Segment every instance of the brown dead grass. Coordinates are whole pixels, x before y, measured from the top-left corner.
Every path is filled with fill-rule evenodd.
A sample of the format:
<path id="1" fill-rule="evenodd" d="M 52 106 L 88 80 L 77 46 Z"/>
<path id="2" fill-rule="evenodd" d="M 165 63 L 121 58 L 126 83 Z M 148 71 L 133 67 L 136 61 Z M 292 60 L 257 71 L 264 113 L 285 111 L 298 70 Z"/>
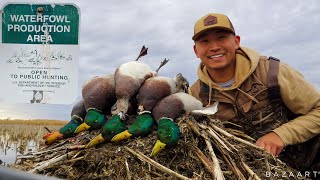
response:
<path id="1" fill-rule="evenodd" d="M 6 119 L 4 120 L 0 120 L 0 124 L 9 124 L 16 125 L 14 124 L 25 125 L 41 125 L 58 126 L 62 126 L 68 123 L 68 121 L 56 120 L 39 119 L 30 120 L 14 119 L 12 120 Z"/>
<path id="2" fill-rule="evenodd" d="M 0 150 L 5 151 L 9 149 L 13 144 L 17 144 L 19 153 L 23 154 L 27 150 L 28 146 L 27 147 L 28 142 L 32 141 L 36 142 L 38 147 L 44 143 L 42 139 L 43 135 L 49 132 L 43 127 L 47 127 L 50 131 L 58 131 L 64 124 L 68 123 L 67 121 L 53 120 L 42 120 L 39 119 L 35 120 L 0 120 Z"/>

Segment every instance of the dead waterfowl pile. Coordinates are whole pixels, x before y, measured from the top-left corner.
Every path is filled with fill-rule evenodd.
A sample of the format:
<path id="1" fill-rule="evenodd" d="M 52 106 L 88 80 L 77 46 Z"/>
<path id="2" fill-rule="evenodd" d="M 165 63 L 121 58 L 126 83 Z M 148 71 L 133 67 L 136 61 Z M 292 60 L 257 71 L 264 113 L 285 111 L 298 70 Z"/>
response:
<path id="1" fill-rule="evenodd" d="M 44 145 L 38 151 L 19 156 L 16 164 L 12 165 L 12 167 L 35 173 L 67 179 L 190 179 L 223 179 L 265 179 L 267 172 L 280 175 L 284 172 L 298 172 L 286 165 L 261 149 L 253 145 L 253 140 L 238 130 L 227 128 L 220 121 L 209 119 L 195 120 L 192 116 L 184 115 L 177 120 L 181 132 L 181 136 L 177 146 L 163 151 L 153 159 L 149 158 L 150 153 L 157 138 L 155 131 L 147 137 L 140 137 L 117 143 L 107 143 L 98 145 L 92 148 L 86 149 L 84 147 L 89 141 L 99 133 L 99 130 L 93 131 L 86 131 L 81 133 L 75 137 L 61 140 L 49 146 Z M 129 123 L 133 121 L 134 117 L 130 117 Z"/>

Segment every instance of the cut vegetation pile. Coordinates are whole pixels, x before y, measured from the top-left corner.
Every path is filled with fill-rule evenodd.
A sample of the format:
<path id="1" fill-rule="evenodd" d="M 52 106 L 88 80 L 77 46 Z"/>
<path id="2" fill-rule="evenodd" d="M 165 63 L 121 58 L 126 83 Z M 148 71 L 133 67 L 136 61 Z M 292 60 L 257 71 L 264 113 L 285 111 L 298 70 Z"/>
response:
<path id="1" fill-rule="evenodd" d="M 86 149 L 84 147 L 89 141 L 99 133 L 99 131 L 84 132 L 73 138 L 65 139 L 49 146 L 44 145 L 36 152 L 30 152 L 22 156 L 18 156 L 18 161 L 12 167 L 45 175 L 53 176 L 65 179 L 177 179 L 220 179 L 224 178 L 229 179 L 266 179 L 266 173 L 269 172 L 280 175 L 284 172 L 297 172 L 253 144 L 254 140 L 244 134 L 240 131 L 229 128 L 235 125 L 223 124 L 219 121 L 210 119 L 196 120 L 191 116 L 185 115 L 176 120 L 180 127 L 181 135 L 178 145 L 173 148 L 164 150 L 153 159 L 148 158 L 157 139 L 155 131 L 147 137 L 141 137 L 127 140 L 120 143 L 107 143 L 98 145 L 92 148 Z M 132 121 L 134 117 L 130 117 L 129 125 Z"/>

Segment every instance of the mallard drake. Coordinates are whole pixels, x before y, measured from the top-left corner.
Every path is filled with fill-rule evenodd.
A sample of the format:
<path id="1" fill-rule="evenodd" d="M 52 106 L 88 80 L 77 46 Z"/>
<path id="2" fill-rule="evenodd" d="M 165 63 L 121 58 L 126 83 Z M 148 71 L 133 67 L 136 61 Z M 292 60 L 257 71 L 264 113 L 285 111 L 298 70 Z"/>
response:
<path id="1" fill-rule="evenodd" d="M 174 123 L 175 119 L 181 116 L 184 112 L 188 112 L 193 110 L 202 109 L 202 103 L 198 100 L 192 96 L 188 94 L 183 92 L 179 92 L 168 96 L 164 98 L 156 104 L 152 111 L 152 114 L 158 125 L 157 131 L 157 135 L 158 139 L 152 151 L 151 157 L 157 156 L 156 155 L 165 148 L 173 147 L 177 144 L 180 136 L 180 131 L 178 125 Z"/>
<path id="2" fill-rule="evenodd" d="M 183 91 L 182 84 L 185 84 L 180 82 L 180 79 L 184 77 L 180 74 L 178 78 L 176 78 L 178 75 L 173 79 L 173 78 L 161 76 L 158 76 L 147 79 L 143 85 L 141 87 L 137 95 L 138 107 L 138 111 L 142 112 L 143 111 L 151 111 L 156 103 L 158 102 L 165 97 L 171 94 L 178 92 Z M 179 84 L 176 82 L 179 81 Z"/>
<path id="3" fill-rule="evenodd" d="M 139 58 L 147 54 L 148 49 L 143 46 L 138 56 L 135 61 L 131 61 L 123 64 L 118 67 L 115 72 L 116 92 L 117 101 L 115 110 L 112 111 L 112 114 L 117 114 L 120 112 L 127 113 L 128 109 L 129 100 L 136 95 L 136 94 L 142 85 L 148 78 L 156 76 L 160 68 L 165 65 L 168 61 L 167 59 L 161 62 L 160 66 L 159 67 L 156 71 L 152 71 L 150 67 L 146 64 L 139 61 L 138 62 Z"/>
<path id="4" fill-rule="evenodd" d="M 72 111 L 71 112 L 71 120 L 67 124 L 60 128 L 60 130 L 47 134 L 43 137 L 45 140 L 45 144 L 49 145 L 58 140 L 63 138 L 67 138 L 72 137 L 76 135 L 74 132 L 77 127 L 82 123 L 84 118 L 86 114 L 86 110 L 85 110 L 83 101 L 82 99 L 76 103 L 73 107 Z"/>
<path id="5" fill-rule="evenodd" d="M 137 60 L 141 57 L 147 54 L 148 49 L 143 46 L 138 56 L 135 61 L 131 61 L 123 64 L 118 67 L 115 71 L 114 77 L 115 75 L 116 89 L 116 96 L 117 98 L 116 107 L 112 112 L 113 115 L 120 113 L 120 112 L 127 113 L 129 104 L 129 100 L 136 94 L 138 90 L 144 82 L 147 79 L 153 76 L 154 76 L 153 72 L 150 67 L 146 64 Z"/>
<path id="6" fill-rule="evenodd" d="M 126 116 L 124 113 L 120 112 L 119 114 L 115 115 L 114 115 L 102 126 L 101 133 L 98 135 L 93 139 L 86 145 L 86 148 L 89 148 L 101 143 L 106 142 L 110 142 L 113 136 L 125 130 L 126 128 Z"/>
<path id="7" fill-rule="evenodd" d="M 92 78 L 86 82 L 84 84 L 82 88 L 82 94 L 85 108 L 87 113 L 83 123 L 75 129 L 75 133 L 79 133 L 86 130 L 91 129 L 98 129 L 102 127 L 106 123 L 107 119 L 105 118 L 105 114 L 110 114 L 111 108 L 116 101 L 115 86 L 115 81 L 113 75 L 107 75 L 105 76 L 97 76 Z"/>
<path id="8" fill-rule="evenodd" d="M 146 136 L 152 132 L 152 126 L 154 125 L 154 121 L 152 117 L 151 112 L 147 111 L 144 111 L 137 115 L 134 121 L 130 127 L 127 130 L 125 129 L 114 136 L 111 140 L 111 141 L 116 142 L 126 139 L 128 139 L 133 136 L 134 137 L 142 136 Z"/>
<path id="9" fill-rule="evenodd" d="M 113 137 L 111 141 L 120 141 L 131 137 L 146 136 L 152 132 L 152 127 L 154 124 L 154 120 L 151 114 L 151 112 L 155 104 L 165 97 L 176 92 L 185 91 L 185 87 L 187 87 L 188 83 L 186 79 L 180 73 L 173 79 L 168 77 L 158 76 L 147 79 L 144 84 L 140 88 L 137 96 L 138 106 L 138 114 L 136 118 L 130 127 L 125 131 L 120 133 Z"/>

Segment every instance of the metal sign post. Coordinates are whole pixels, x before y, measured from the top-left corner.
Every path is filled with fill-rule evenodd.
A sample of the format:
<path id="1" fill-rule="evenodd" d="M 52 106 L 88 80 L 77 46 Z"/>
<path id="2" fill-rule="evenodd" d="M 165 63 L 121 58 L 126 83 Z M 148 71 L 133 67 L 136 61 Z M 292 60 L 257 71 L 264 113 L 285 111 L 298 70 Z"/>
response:
<path id="1" fill-rule="evenodd" d="M 0 35 L 1 40 L 0 47 L 0 77 L 1 91 L 0 96 L 1 100 L 6 102 L 29 103 L 71 104 L 77 98 L 78 79 L 79 41 L 79 35 L 80 13 L 78 7 L 72 4 L 8 4 L 3 7 L 2 11 L 0 27 L 1 28 Z"/>

